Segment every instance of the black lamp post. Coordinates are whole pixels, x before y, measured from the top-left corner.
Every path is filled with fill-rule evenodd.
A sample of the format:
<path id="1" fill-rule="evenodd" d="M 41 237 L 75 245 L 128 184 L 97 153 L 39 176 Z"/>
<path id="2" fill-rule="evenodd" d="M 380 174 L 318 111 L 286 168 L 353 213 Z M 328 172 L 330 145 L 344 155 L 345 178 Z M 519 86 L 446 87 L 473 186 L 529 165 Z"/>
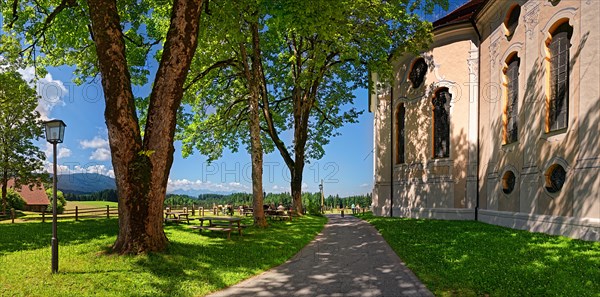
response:
<path id="1" fill-rule="evenodd" d="M 58 249 L 57 226 L 57 152 L 56 148 L 58 143 L 63 143 L 65 124 L 62 120 L 51 120 L 45 122 L 45 128 L 46 140 L 53 145 L 53 212 L 52 235 L 51 247 L 52 251 L 52 273 L 58 272 Z"/>
<path id="2" fill-rule="evenodd" d="M 319 185 L 321 200 L 321 212 L 323 215 L 324 211 L 324 201 L 323 184 L 323 180 L 321 180 L 321 183 Z"/>

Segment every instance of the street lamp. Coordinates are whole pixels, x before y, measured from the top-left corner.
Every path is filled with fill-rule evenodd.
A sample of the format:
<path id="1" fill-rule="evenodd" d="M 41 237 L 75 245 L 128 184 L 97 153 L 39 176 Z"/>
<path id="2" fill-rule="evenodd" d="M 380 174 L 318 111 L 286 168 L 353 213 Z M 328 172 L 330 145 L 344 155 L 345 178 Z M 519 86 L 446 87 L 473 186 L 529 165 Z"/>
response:
<path id="1" fill-rule="evenodd" d="M 57 152 L 56 148 L 58 143 L 63 143 L 65 124 L 62 120 L 55 120 L 45 121 L 45 128 L 46 140 L 53 145 L 53 213 L 52 236 L 51 246 L 52 252 L 52 273 L 58 272 L 58 249 L 57 226 Z"/>
<path id="2" fill-rule="evenodd" d="M 321 197 L 321 212 L 323 215 L 324 211 L 324 201 L 323 184 L 323 180 L 321 180 L 321 184 L 320 182 L 319 186 Z"/>

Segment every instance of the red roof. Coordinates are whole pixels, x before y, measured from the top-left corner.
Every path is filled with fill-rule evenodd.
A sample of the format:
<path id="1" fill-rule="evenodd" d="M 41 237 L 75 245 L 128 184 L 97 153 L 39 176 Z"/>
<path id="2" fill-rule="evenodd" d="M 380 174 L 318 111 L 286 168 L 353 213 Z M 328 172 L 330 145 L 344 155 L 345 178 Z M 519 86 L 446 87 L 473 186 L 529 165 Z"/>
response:
<path id="1" fill-rule="evenodd" d="M 40 185 L 40 187 L 34 186 L 30 189 L 29 185 L 24 185 L 19 189 L 15 189 L 21 196 L 27 205 L 47 205 L 51 204 L 47 196 L 43 185 Z M 8 181 L 8 188 L 14 188 L 14 182 L 12 179 Z"/>
<path id="2" fill-rule="evenodd" d="M 434 28 L 437 28 L 469 21 L 479 10 L 487 0 L 471 0 L 466 3 L 448 14 L 448 15 L 439 19 L 433 23 Z"/>

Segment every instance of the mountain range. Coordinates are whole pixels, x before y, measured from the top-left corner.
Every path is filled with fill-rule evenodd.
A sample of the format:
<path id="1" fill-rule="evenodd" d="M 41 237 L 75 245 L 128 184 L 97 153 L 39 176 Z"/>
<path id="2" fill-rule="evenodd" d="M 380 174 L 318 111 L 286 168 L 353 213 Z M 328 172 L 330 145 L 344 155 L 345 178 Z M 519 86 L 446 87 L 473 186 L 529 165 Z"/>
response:
<path id="1" fill-rule="evenodd" d="M 63 193 L 80 194 L 89 194 L 108 189 L 116 189 L 116 182 L 114 178 L 108 176 L 95 173 L 76 173 L 74 174 L 68 174 L 58 175 L 57 184 L 57 189 L 62 191 Z M 202 194 L 215 194 L 228 195 L 233 193 L 231 192 L 221 192 L 206 190 L 174 190 L 167 193 L 172 194 L 187 195 L 193 197 L 197 197 Z"/>

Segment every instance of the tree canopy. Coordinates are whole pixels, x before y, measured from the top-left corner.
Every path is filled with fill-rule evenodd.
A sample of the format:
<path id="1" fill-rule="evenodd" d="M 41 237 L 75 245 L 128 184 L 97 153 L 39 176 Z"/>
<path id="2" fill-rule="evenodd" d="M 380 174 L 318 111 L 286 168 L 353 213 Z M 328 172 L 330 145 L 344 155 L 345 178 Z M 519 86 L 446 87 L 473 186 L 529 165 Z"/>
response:
<path id="1" fill-rule="evenodd" d="M 40 174 L 43 170 L 45 155 L 33 142 L 43 136 L 43 131 L 39 113 L 35 110 L 38 103 L 38 97 L 34 89 L 28 85 L 17 71 L 9 70 L 0 72 L 0 182 L 2 190 L 3 212 L 6 212 L 6 206 L 7 184 L 10 179 L 14 180 L 15 186 L 34 184 L 38 185 L 43 182 L 44 175 Z"/>
<path id="2" fill-rule="evenodd" d="M 213 159 L 219 158 L 226 147 L 236 152 L 241 144 L 249 148 L 249 114 L 244 100 L 251 95 L 250 81 L 244 75 L 244 61 L 254 58 L 261 68 L 255 79 L 260 83 L 261 131 L 263 146 L 266 152 L 278 150 L 290 171 L 292 179 L 291 186 L 297 211 L 301 208 L 300 192 L 304 163 L 324 156 L 324 147 L 332 137 L 339 135 L 338 128 L 345 124 L 355 122 L 362 111 L 354 106 L 354 91 L 359 88 L 370 88 L 369 73 L 376 72 L 383 78 L 391 78 L 390 60 L 396 52 L 416 51 L 425 48 L 430 40 L 431 24 L 420 19 L 419 14 L 431 13 L 436 5 L 447 6 L 446 0 L 411 1 L 246 1 L 244 5 L 227 1 L 217 2 L 211 7 L 211 13 L 203 16 L 207 25 L 201 32 L 200 43 L 197 59 L 191 69 L 196 74 L 189 83 L 184 101 L 193 106 L 182 118 L 184 127 L 179 136 L 184 142 L 184 156 L 197 150 Z M 253 44 L 250 39 L 255 36 L 261 51 L 252 51 L 252 57 L 245 57 L 239 44 Z"/>

